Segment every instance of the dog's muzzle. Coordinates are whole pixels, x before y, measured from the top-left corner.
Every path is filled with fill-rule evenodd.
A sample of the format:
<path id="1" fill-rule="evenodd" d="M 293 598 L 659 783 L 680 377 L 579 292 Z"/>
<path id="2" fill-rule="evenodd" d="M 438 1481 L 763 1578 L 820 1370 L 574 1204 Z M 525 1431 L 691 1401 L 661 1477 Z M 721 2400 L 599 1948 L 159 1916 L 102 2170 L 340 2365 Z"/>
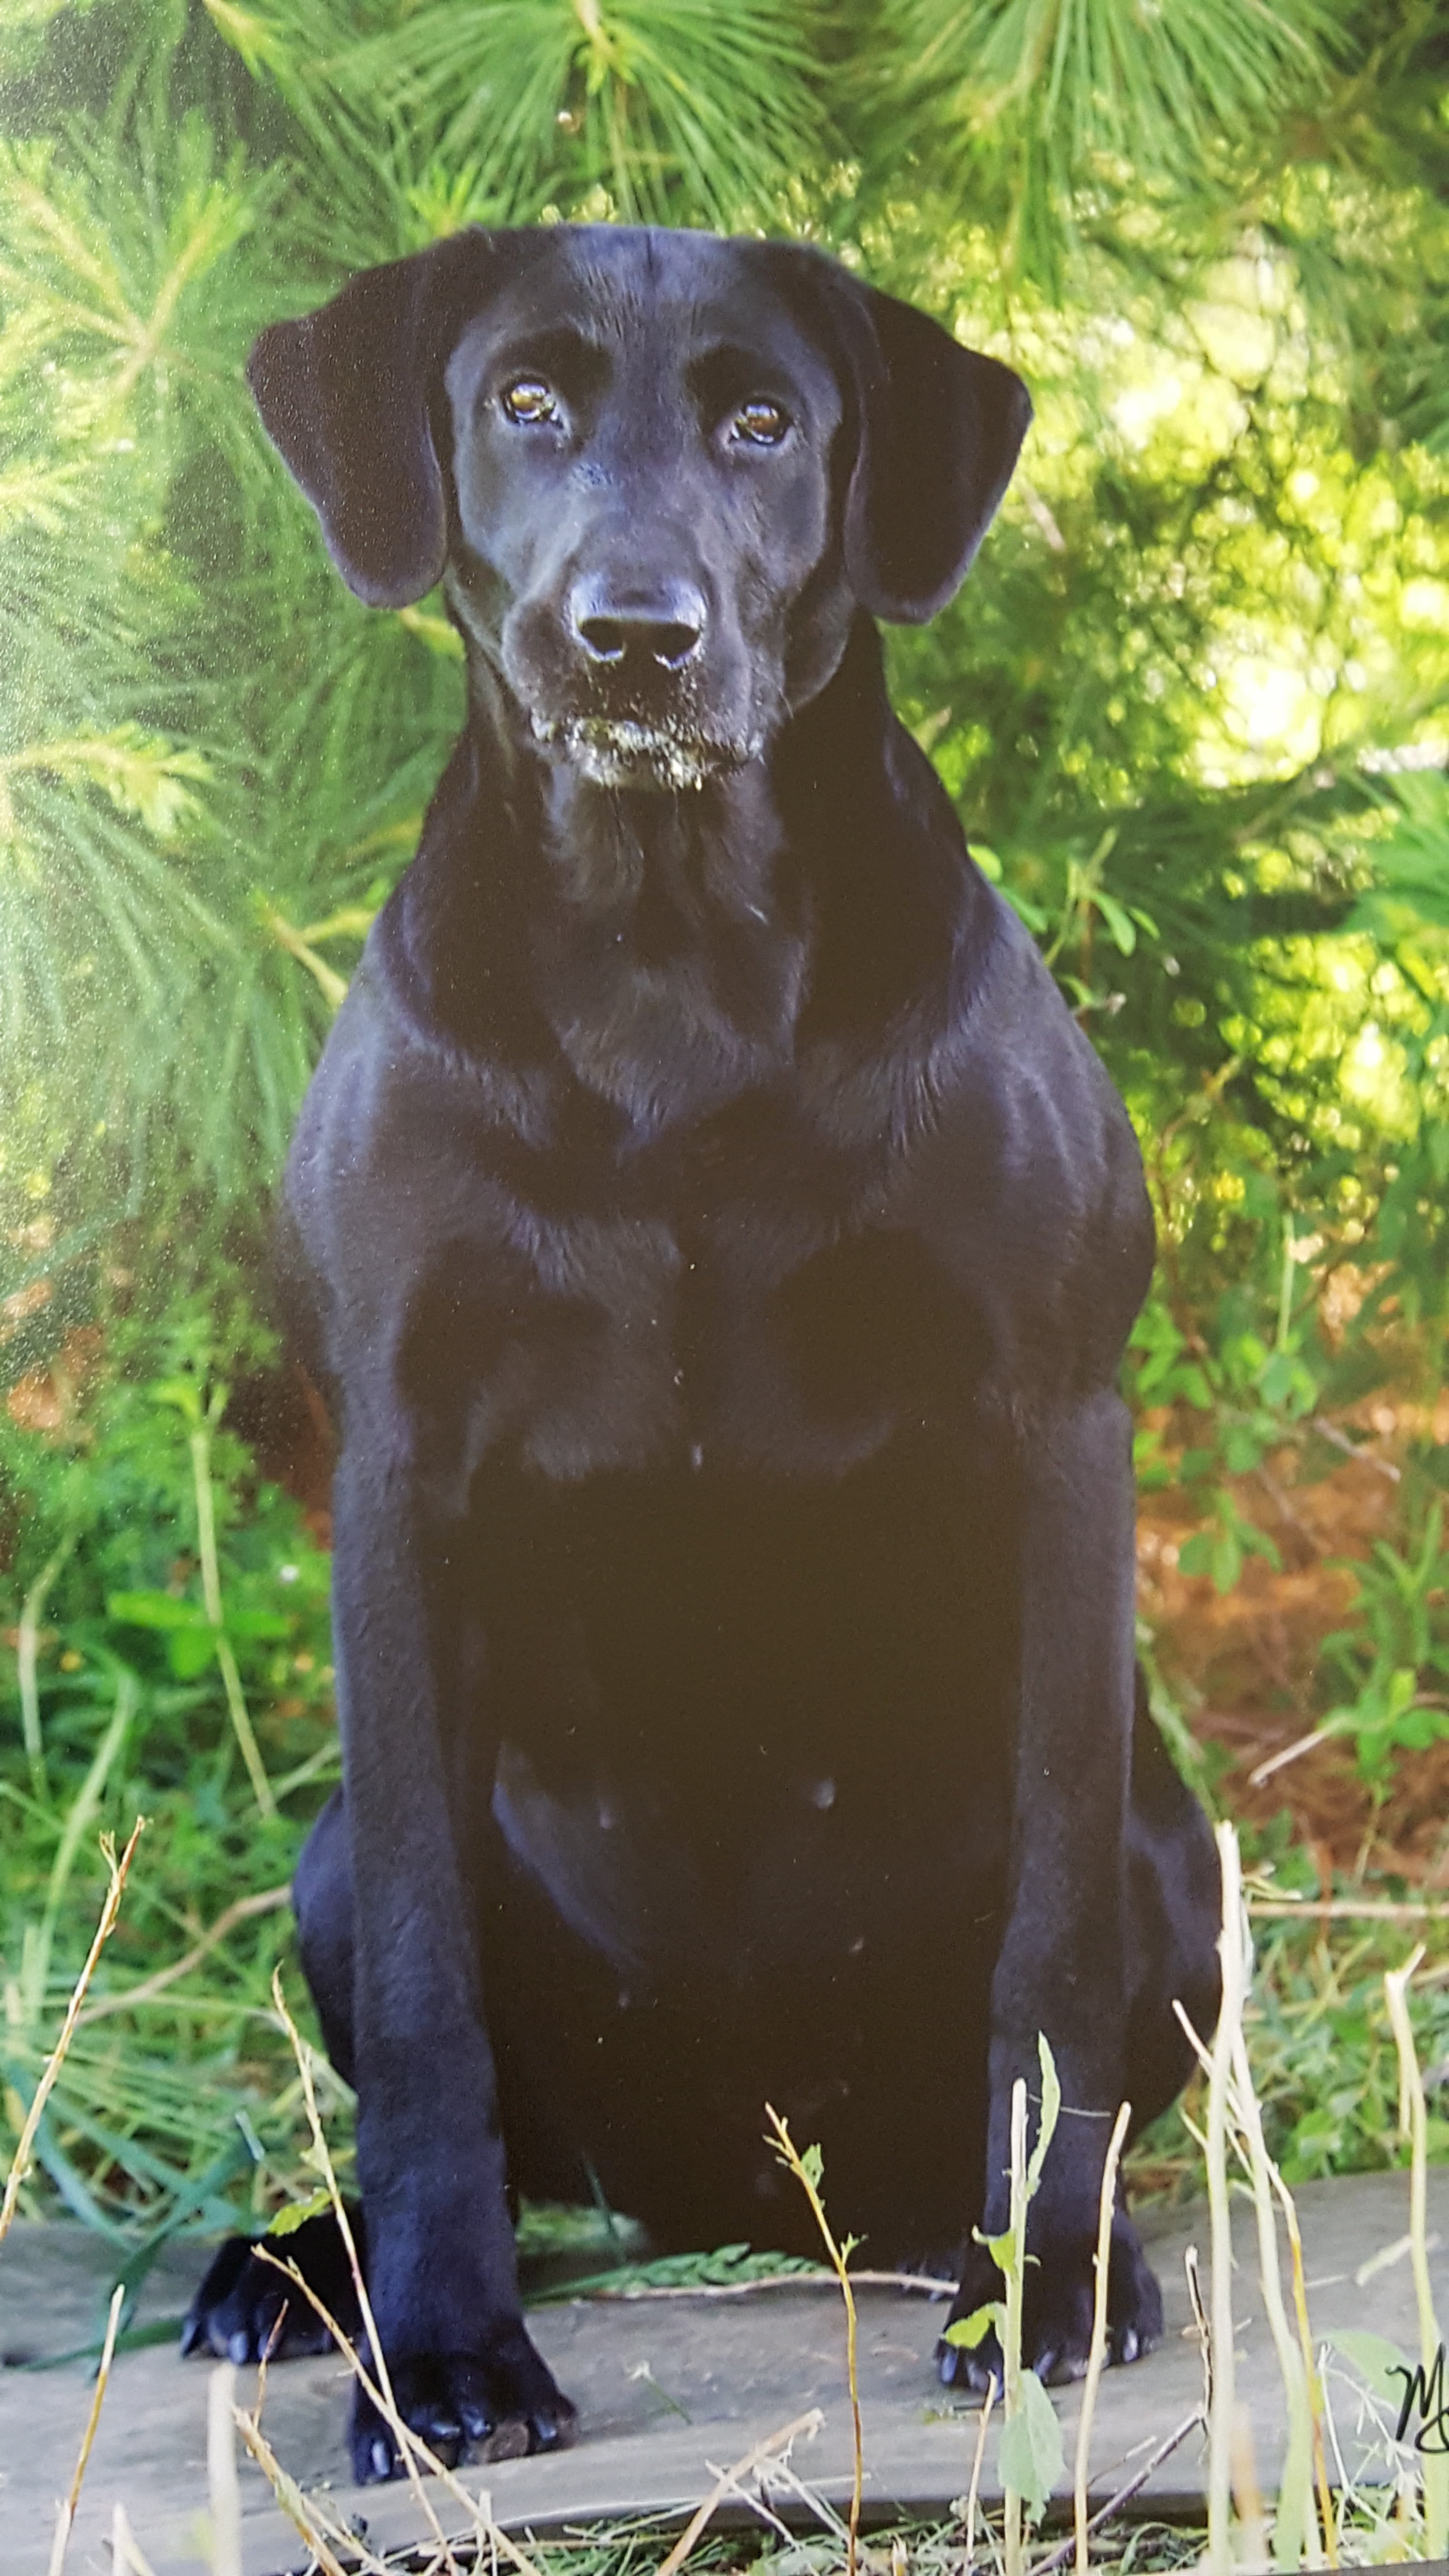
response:
<path id="1" fill-rule="evenodd" d="M 592 716 L 545 717 L 535 712 L 530 718 L 536 742 L 577 769 L 591 783 L 611 789 L 641 789 L 675 793 L 701 788 L 708 778 L 742 768 L 760 753 L 761 741 L 745 734 L 726 739 L 702 736 L 688 722 Z"/>

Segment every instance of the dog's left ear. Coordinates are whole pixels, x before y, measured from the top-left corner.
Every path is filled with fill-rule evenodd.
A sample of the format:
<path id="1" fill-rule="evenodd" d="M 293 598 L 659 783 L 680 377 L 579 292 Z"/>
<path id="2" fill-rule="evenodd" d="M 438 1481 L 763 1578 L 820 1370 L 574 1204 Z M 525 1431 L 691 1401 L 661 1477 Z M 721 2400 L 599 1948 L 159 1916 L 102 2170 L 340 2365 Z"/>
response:
<path id="1" fill-rule="evenodd" d="M 470 312 L 490 293 L 529 236 L 469 229 L 398 261 L 362 273 L 321 309 L 263 330 L 248 359 L 247 377 L 267 432 L 321 520 L 328 551 L 349 587 L 370 605 L 397 609 L 422 597 L 442 575 L 447 537 L 445 494 L 429 416 L 436 378 Z"/>
<path id="2" fill-rule="evenodd" d="M 903 302 L 838 271 L 836 294 L 849 350 L 859 410 L 856 455 L 845 504 L 844 541 L 846 570 L 860 603 L 874 616 L 893 622 L 924 623 L 952 598 L 973 560 L 1007 486 L 1033 411 L 1026 387 L 1010 368 L 957 342 L 940 324 Z"/>

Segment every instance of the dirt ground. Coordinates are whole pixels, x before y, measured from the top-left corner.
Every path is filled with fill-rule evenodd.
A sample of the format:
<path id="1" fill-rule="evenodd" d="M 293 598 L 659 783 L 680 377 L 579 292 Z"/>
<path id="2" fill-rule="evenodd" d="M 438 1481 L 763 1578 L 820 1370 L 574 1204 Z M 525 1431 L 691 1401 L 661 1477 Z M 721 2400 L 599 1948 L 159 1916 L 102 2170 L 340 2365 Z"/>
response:
<path id="1" fill-rule="evenodd" d="M 1310 1733 L 1325 1702 L 1320 1650 L 1322 1638 L 1345 1624 L 1355 1588 L 1342 1560 L 1367 1557 L 1376 1541 L 1394 1536 L 1399 1525 L 1401 1456 L 1411 1434 L 1449 1439 L 1448 1393 L 1431 1414 L 1381 1395 L 1341 1421 L 1358 1454 L 1314 1484 L 1295 1483 L 1292 1458 L 1276 1458 L 1265 1476 L 1240 1482 L 1237 1502 L 1278 1547 L 1282 1568 L 1250 1556 L 1233 1591 L 1219 1596 L 1207 1577 L 1187 1578 L 1178 1571 L 1178 1554 L 1197 1524 L 1190 1494 L 1174 1489 L 1140 1498 L 1138 1535 L 1139 1609 L 1153 1635 L 1159 1669 L 1196 1737 L 1225 1757 L 1217 1792 L 1229 1814 L 1264 1825 L 1286 1809 L 1297 1840 L 1315 1854 L 1326 1894 L 1331 1870 L 1402 1877 L 1429 1890 L 1449 1886 L 1449 1741 L 1398 1754 L 1391 1786 L 1380 1804 L 1356 1771 L 1352 1749 L 1343 1743 L 1319 1745 L 1256 1784 L 1254 1770 Z"/>

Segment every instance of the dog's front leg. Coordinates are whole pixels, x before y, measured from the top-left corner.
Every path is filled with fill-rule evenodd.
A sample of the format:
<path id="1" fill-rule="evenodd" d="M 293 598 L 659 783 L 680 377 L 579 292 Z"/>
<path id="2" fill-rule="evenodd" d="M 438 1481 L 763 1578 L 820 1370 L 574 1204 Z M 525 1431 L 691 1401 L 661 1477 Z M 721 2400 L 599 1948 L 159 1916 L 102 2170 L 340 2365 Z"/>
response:
<path id="1" fill-rule="evenodd" d="M 1130 1417 L 1116 1393 L 1104 1389 L 1032 1426 L 1021 1447 L 1021 1682 L 1015 1768 L 1011 1898 L 991 1995 L 990 2102 L 983 2233 L 998 2234 L 1007 2227 L 1011 2095 L 1019 2078 L 1028 2085 L 1029 2139 L 1035 2136 L 1042 2094 L 1037 2034 L 1046 2035 L 1062 2086 L 1062 2111 L 1029 2220 L 1023 2359 L 1046 2376 L 1076 2376 L 1085 2368 L 1092 2321 L 1094 2248 L 1106 2148 L 1126 2081 L 1126 1849 L 1134 1685 L 1134 1521 Z M 1115 2222 L 1109 2293 L 1113 2358 L 1130 2359 L 1161 2331 L 1161 2296 L 1126 2218 Z M 968 2244 L 955 2317 L 1000 2295 L 1000 2277 L 979 2245 Z M 979 2382 L 1000 2357 L 985 2345 L 970 2357 L 943 2347 L 943 2374 Z"/>
<path id="2" fill-rule="evenodd" d="M 343 1451 L 334 1486 L 334 1599 L 354 1915 L 353 1993 L 358 2165 L 367 2230 L 369 2295 L 402 2416 L 446 2457 L 481 2439 L 497 2454 L 567 2439 L 575 2418 L 522 2326 L 495 2077 L 480 1989 L 475 1878 L 486 1843 L 497 1744 L 479 1673 L 465 1668 L 466 1601 L 461 1519 L 424 1502 L 411 1465 L 380 1446 L 354 1441 Z M 386 2478 L 398 2469 L 395 2437 L 358 2389 L 351 2438 L 358 2479 Z"/>

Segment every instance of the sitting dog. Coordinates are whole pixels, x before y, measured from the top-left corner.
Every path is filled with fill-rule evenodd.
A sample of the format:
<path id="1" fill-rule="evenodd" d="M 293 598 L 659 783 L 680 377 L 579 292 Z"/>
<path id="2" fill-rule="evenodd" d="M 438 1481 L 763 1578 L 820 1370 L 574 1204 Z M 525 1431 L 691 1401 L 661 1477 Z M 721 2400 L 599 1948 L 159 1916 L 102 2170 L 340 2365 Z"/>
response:
<path id="1" fill-rule="evenodd" d="M 449 2459 L 566 2440 L 575 2415 L 524 2331 L 509 2196 L 605 2198 L 667 2246 L 811 2242 L 809 2213 L 762 2138 L 767 2098 L 824 2147 L 832 2211 L 886 2262 L 964 2246 L 958 2316 L 1000 2286 L 972 2230 L 1005 2227 L 1011 2089 L 1052 2047 L 1065 2103 L 1031 2216 L 1024 2358 L 1049 2378 L 1084 2368 L 1104 2150 L 1123 2097 L 1138 2128 L 1168 2105 L 1189 2070 L 1173 1997 L 1207 2030 L 1216 2015 L 1217 1865 L 1203 1816 L 1168 1762 L 1134 1679 L 1134 1504 L 1119 1361 L 1153 1261 L 1150 1213 L 1128 1116 L 1015 914 L 971 862 L 947 793 L 888 705 L 876 620 L 928 620 L 961 583 L 1010 475 L 1031 409 L 1016 375 L 808 247 L 680 232 L 567 227 L 463 234 L 357 279 L 322 310 L 264 332 L 248 370 L 262 417 L 355 594 L 397 610 L 441 584 L 467 656 L 468 714 L 407 873 L 375 924 L 305 1102 L 286 1178 L 284 1227 L 307 1361 L 336 1411 L 334 1602 L 345 1785 L 311 1832 L 294 1891 L 303 1963 L 333 2063 L 354 2088 L 369 2295 L 403 2416 Z M 189 2344 L 255 2355 L 275 2322 L 283 2285 L 238 2239 L 219 2254 L 191 2312 Z M 1161 2330 L 1160 2296 L 1128 2217 L 1116 2213 L 1108 2288 L 1112 2357 L 1130 2361 Z M 359 2479 L 394 2473 L 396 2443 L 359 2390 L 351 2435 Z M 330 2221 L 288 2241 L 342 2297 Z M 941 2361 L 982 2385 L 994 2346 Z"/>

